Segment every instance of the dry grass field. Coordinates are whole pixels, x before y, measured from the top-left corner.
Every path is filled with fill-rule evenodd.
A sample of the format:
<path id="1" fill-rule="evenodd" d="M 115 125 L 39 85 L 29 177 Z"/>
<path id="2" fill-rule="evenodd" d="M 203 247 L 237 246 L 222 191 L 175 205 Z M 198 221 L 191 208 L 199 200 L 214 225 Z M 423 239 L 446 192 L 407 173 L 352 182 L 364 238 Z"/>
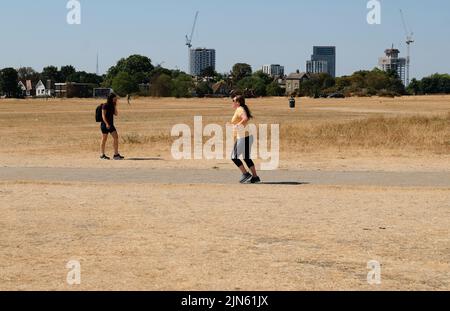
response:
<path id="1" fill-rule="evenodd" d="M 48 181 L 37 178 L 33 181 L 15 180 L 0 181 L 0 290 L 320 290 L 450 290 L 450 188 L 424 187 L 350 186 L 337 184 L 292 186 L 280 185 L 240 186 L 207 181 L 203 184 L 159 184 L 148 182 L 125 183 Z M 248 102 L 256 117 L 255 123 L 280 124 L 280 169 L 288 171 L 303 170 L 326 171 L 445 172 L 450 176 L 450 95 L 405 98 L 299 99 L 297 110 L 291 111 L 285 98 L 252 99 Z M 121 135 L 121 151 L 126 157 L 157 160 L 112 162 L 99 160 L 99 126 L 94 121 L 94 112 L 99 100 L 0 100 L 0 169 L 16 167 L 133 169 L 167 169 L 183 173 L 183 169 L 207 169 L 219 180 L 221 171 L 236 170 L 227 160 L 175 161 L 170 155 L 172 126 L 181 123 L 192 125 L 195 116 L 203 116 L 203 123 L 226 124 L 233 113 L 229 99 L 134 99 L 130 107 L 122 100 L 116 125 Z M 70 259 L 80 260 L 82 268 L 82 282 L 78 287 L 66 284 L 66 264 Z M 369 260 L 378 260 L 382 265 L 382 284 L 374 287 L 366 282 Z"/>

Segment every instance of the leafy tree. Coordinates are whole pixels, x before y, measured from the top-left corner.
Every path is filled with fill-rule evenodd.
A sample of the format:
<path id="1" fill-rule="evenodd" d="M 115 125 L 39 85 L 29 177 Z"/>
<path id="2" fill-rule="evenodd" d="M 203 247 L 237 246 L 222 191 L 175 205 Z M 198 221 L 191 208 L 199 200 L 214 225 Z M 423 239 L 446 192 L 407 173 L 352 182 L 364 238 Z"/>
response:
<path id="1" fill-rule="evenodd" d="M 364 96 L 381 95 L 386 95 L 393 96 L 405 94 L 405 87 L 395 71 L 390 71 L 386 72 L 376 68 L 371 71 L 358 71 L 353 74 L 354 75 L 336 78 L 335 85 L 328 89 L 334 91 L 341 92 L 349 96 L 352 95 Z M 331 83 L 324 81 L 325 86 L 327 84 L 331 85 Z M 323 93 L 327 94 L 323 89 Z"/>
<path id="2" fill-rule="evenodd" d="M 350 87 L 351 83 L 350 78 L 348 76 L 344 76 L 342 77 L 337 77 L 336 80 L 336 88 L 340 90 L 344 90 L 346 88 Z"/>
<path id="3" fill-rule="evenodd" d="M 171 76 L 170 76 L 166 74 L 161 74 L 155 79 L 150 88 L 150 92 L 152 96 L 157 97 L 167 97 L 171 95 L 171 80 L 172 80 Z"/>
<path id="4" fill-rule="evenodd" d="M 269 96 L 282 96 L 284 95 L 284 91 L 279 85 L 277 81 L 273 81 L 273 82 L 266 86 L 266 95 Z"/>
<path id="5" fill-rule="evenodd" d="M 417 95 L 422 93 L 421 86 L 421 84 L 417 79 L 413 78 L 410 83 L 407 90 L 408 93 L 413 95 Z"/>
<path id="6" fill-rule="evenodd" d="M 246 89 L 252 89 L 253 87 L 253 82 L 254 84 L 253 78 L 252 76 L 248 76 L 243 78 L 236 84 L 238 90 L 242 91 Z"/>
<path id="7" fill-rule="evenodd" d="M 22 67 L 17 70 L 19 80 L 22 81 L 30 80 L 34 82 L 37 82 L 39 79 L 40 74 L 30 67 Z"/>
<path id="8" fill-rule="evenodd" d="M 61 67 L 59 75 L 62 82 L 69 82 L 68 78 L 72 75 L 76 73 L 76 68 L 70 65 L 66 65 L 68 66 L 63 66 Z"/>
<path id="9" fill-rule="evenodd" d="M 84 71 L 80 71 L 74 73 L 67 77 L 66 81 L 68 82 L 87 83 L 91 84 L 100 85 L 104 78 L 93 73 L 88 73 Z"/>
<path id="10" fill-rule="evenodd" d="M 155 81 L 160 75 L 164 74 L 168 76 L 172 77 L 176 75 L 172 70 L 159 66 L 157 66 L 150 72 L 148 76 L 150 81 Z"/>
<path id="11" fill-rule="evenodd" d="M 217 74 L 212 66 L 210 66 L 202 70 L 200 76 L 203 77 L 215 77 Z"/>
<path id="12" fill-rule="evenodd" d="M 310 75 L 310 79 L 308 79 L 302 82 L 298 91 L 298 95 L 301 96 L 319 97 L 319 96 L 324 94 L 324 90 L 331 88 L 335 83 L 334 79 L 328 74 L 323 73 L 321 74 L 314 74 Z"/>
<path id="13" fill-rule="evenodd" d="M 217 82 L 224 81 L 228 80 L 228 75 L 219 73 L 216 72 L 214 77 L 213 78 L 214 81 Z"/>
<path id="14" fill-rule="evenodd" d="M 242 63 L 238 63 L 234 65 L 231 72 L 232 79 L 234 83 L 236 83 L 247 77 L 251 76 L 252 74 L 252 69 L 250 65 L 248 64 Z"/>
<path id="15" fill-rule="evenodd" d="M 335 78 L 334 78 L 330 75 L 326 73 L 322 73 L 318 75 L 319 82 L 321 85 L 322 89 L 327 89 L 331 88 L 335 86 L 336 82 Z"/>
<path id="16" fill-rule="evenodd" d="M 268 85 L 273 82 L 274 79 L 270 76 L 263 72 L 263 71 L 260 70 L 256 72 L 252 75 L 256 78 L 262 80 L 265 85 Z"/>
<path id="17" fill-rule="evenodd" d="M 179 74 L 176 78 L 172 80 L 171 89 L 171 95 L 178 98 L 185 97 L 190 97 L 191 95 L 191 91 L 193 88 L 193 82 L 191 76 L 189 76 L 185 74 Z"/>
<path id="18" fill-rule="evenodd" d="M 40 76 L 40 78 L 44 84 L 45 84 L 47 80 L 51 80 L 53 83 L 58 82 L 62 82 L 61 78 L 60 73 L 57 67 L 53 66 L 48 66 L 44 68 Z"/>
<path id="19" fill-rule="evenodd" d="M 433 74 L 433 75 L 426 77 L 419 81 L 413 86 L 410 85 L 408 89 L 411 90 L 414 86 L 420 90 L 419 94 L 450 94 L 450 75 L 446 74 Z"/>
<path id="20" fill-rule="evenodd" d="M 207 82 L 201 82 L 197 84 L 196 89 L 196 93 L 198 97 L 202 98 L 213 93 L 213 91 L 212 89 Z"/>
<path id="21" fill-rule="evenodd" d="M 112 82 L 116 76 L 121 72 L 125 72 L 129 74 L 133 81 L 135 81 L 137 84 L 142 83 L 148 83 L 150 80 L 150 73 L 155 69 L 151 62 L 151 59 L 145 56 L 137 55 L 132 55 L 127 58 L 123 58 L 119 60 L 117 64 L 109 69 L 104 82 L 104 86 L 108 87 L 108 86 L 112 85 Z"/>
<path id="22" fill-rule="evenodd" d="M 252 90 L 254 91 L 254 95 L 257 96 L 261 97 L 262 96 L 266 96 L 266 91 L 267 87 L 266 82 L 265 80 L 257 76 L 252 76 L 253 84 Z"/>
<path id="23" fill-rule="evenodd" d="M 128 72 L 119 72 L 114 78 L 112 83 L 112 87 L 116 93 L 120 96 L 125 96 L 139 91 L 138 83 L 137 85 Z"/>
<path id="24" fill-rule="evenodd" d="M 298 95 L 301 96 L 318 97 L 320 93 L 321 89 L 321 86 L 318 79 L 311 78 L 302 82 L 298 91 Z"/>
<path id="25" fill-rule="evenodd" d="M 4 94 L 8 97 L 18 97 L 21 95 L 21 91 L 18 85 L 19 80 L 17 71 L 13 68 L 6 68 L 0 71 L 0 89 L 2 92 Z"/>

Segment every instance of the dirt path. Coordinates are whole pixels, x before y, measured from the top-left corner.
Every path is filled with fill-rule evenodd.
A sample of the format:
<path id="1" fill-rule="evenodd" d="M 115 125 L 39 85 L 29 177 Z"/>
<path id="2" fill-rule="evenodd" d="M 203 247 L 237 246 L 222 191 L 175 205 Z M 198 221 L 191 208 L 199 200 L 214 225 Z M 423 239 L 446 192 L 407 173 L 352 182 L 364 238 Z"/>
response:
<path id="1" fill-rule="evenodd" d="M 233 170 L 162 169 L 122 169 L 118 168 L 112 169 L 72 168 L 37 168 L 3 167 L 0 171 L 0 181 L 35 181 L 68 182 L 120 183 L 176 184 L 235 184 L 240 175 Z M 261 176 L 265 184 L 274 185 L 300 185 L 304 184 L 321 185 L 353 185 L 399 187 L 437 187 L 450 188 L 450 173 L 446 172 L 378 172 L 374 171 L 356 172 L 313 171 L 279 170 L 262 172 Z"/>

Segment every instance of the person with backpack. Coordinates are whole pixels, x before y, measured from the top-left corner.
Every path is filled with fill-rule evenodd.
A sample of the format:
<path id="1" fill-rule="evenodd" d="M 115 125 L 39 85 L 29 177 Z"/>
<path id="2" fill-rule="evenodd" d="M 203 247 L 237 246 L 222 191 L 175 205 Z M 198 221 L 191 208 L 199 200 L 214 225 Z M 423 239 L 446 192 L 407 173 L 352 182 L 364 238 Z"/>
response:
<path id="1" fill-rule="evenodd" d="M 107 155 L 106 157 L 105 151 L 108 135 L 112 135 L 114 142 L 114 153 L 113 160 L 122 160 L 125 158 L 119 154 L 119 139 L 118 135 L 117 130 L 114 125 L 114 117 L 118 115 L 117 102 L 118 104 L 118 97 L 113 93 L 107 97 L 107 103 L 101 105 L 97 107 L 96 116 L 96 121 L 100 123 L 100 128 L 102 133 L 101 148 L 101 155 L 100 159 L 105 160 L 111 160 Z"/>

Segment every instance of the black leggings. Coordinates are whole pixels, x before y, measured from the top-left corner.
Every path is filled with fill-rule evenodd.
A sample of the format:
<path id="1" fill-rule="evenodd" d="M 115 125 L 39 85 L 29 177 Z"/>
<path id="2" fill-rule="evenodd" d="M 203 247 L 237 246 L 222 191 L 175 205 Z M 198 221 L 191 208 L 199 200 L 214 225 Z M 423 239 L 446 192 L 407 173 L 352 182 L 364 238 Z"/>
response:
<path id="1" fill-rule="evenodd" d="M 250 159 L 244 159 L 244 161 L 249 169 L 250 168 L 251 168 L 255 166 L 254 162 Z M 243 166 L 243 162 L 239 159 L 232 159 L 232 160 L 236 166 L 240 168 L 241 167 Z"/>
<path id="2" fill-rule="evenodd" d="M 240 155 L 243 155 L 244 161 L 249 169 L 255 166 L 254 162 L 251 159 L 251 146 L 253 142 L 253 136 L 249 136 L 247 137 L 239 140 L 235 143 L 233 152 L 232 156 L 232 160 L 237 167 L 242 167 L 243 163 L 239 158 Z"/>

